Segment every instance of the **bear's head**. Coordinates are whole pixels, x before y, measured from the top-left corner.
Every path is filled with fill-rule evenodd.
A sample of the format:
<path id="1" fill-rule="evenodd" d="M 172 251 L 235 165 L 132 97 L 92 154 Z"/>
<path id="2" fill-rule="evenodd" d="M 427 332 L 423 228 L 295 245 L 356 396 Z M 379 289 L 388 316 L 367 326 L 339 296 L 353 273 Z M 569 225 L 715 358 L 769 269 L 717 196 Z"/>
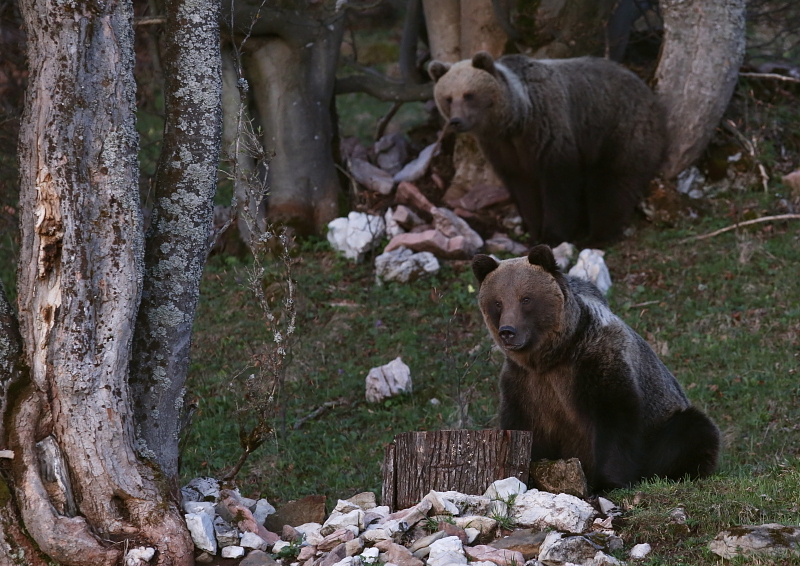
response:
<path id="1" fill-rule="evenodd" d="M 496 129 L 499 120 L 504 119 L 501 115 L 505 108 L 505 90 L 498 78 L 498 71 L 490 54 L 479 51 L 471 60 L 465 60 L 452 64 L 434 61 L 429 64 L 428 71 L 435 83 L 434 94 L 435 100 L 441 114 L 447 121 L 450 127 L 459 132 L 472 132 L 479 133 L 488 129 Z"/>
<path id="2" fill-rule="evenodd" d="M 485 322 L 497 344 L 513 359 L 518 359 L 518 363 L 523 364 L 528 355 L 547 345 L 564 327 L 564 311 L 567 291 L 563 275 L 559 272 L 551 249 L 545 245 L 538 245 L 531 249 L 527 257 L 506 260 L 499 262 L 486 255 L 476 255 L 472 261 L 473 271 L 480 285 L 478 300 Z"/>

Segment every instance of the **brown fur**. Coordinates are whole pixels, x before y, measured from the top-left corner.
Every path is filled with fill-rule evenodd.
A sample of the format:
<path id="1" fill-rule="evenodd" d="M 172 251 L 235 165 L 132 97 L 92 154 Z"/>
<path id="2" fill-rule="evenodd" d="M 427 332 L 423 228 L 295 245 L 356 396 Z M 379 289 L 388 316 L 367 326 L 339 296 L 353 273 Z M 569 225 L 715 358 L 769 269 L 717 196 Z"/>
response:
<path id="1" fill-rule="evenodd" d="M 651 91 L 632 73 L 612 62 L 593 58 L 554 60 L 537 60 L 518 55 L 503 56 L 495 62 L 487 53 L 480 52 L 471 59 L 450 64 L 433 61 L 428 71 L 436 82 L 434 94 L 439 110 L 454 130 L 474 134 L 487 158 L 514 198 L 533 241 L 555 244 L 568 240 L 601 245 L 619 236 L 660 165 L 666 145 L 665 113 Z"/>
<path id="2" fill-rule="evenodd" d="M 478 302 L 491 336 L 507 357 L 500 376 L 500 427 L 534 431 L 533 459 L 580 458 L 590 484 L 599 489 L 624 486 L 639 479 L 655 475 L 677 479 L 685 475 L 700 476 L 711 474 L 716 464 L 720 436 L 712 421 L 690 406 L 678 383 L 641 337 L 611 312 L 601 293 L 590 283 L 560 274 L 548 246 L 536 246 L 527 257 L 498 262 L 487 256 L 475 256 L 472 267 L 480 284 Z"/>

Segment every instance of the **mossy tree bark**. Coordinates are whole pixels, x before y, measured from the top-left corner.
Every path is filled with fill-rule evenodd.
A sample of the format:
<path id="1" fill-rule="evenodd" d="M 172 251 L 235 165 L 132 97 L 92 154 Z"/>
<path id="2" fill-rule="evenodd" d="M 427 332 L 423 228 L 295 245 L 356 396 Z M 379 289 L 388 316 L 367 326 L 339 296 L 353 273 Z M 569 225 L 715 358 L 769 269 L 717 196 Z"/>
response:
<path id="1" fill-rule="evenodd" d="M 3 441 L 15 452 L 9 475 L 22 521 L 39 548 L 53 560 L 66 565 L 119 565 L 126 546 L 154 546 L 158 565 L 193 564 L 193 547 L 181 514 L 168 490 L 178 443 L 174 415 L 153 411 L 167 405 L 177 409 L 178 396 L 172 396 L 185 377 L 185 355 L 209 226 L 210 203 L 218 158 L 220 125 L 218 3 L 175 0 L 167 3 L 167 29 L 182 45 L 172 53 L 174 73 L 167 85 L 167 128 L 159 177 L 160 188 L 149 244 L 145 247 L 139 203 L 133 60 L 132 7 L 130 1 L 53 3 L 37 0 L 22 0 L 30 73 L 19 146 L 21 243 L 18 276 L 19 347 L 24 363 L 16 363 L 15 386 L 2 392 L 7 401 Z M 149 464 L 138 457 L 139 438 L 150 448 L 163 441 Z M 133 341 L 142 291 L 147 295 L 138 318 L 148 341 Z M 134 412 L 134 388 L 149 404 Z M 137 358 L 133 388 L 129 382 L 129 360 Z M 57 468 L 55 478 L 42 471 Z M 148 430 L 158 420 L 159 432 Z"/>

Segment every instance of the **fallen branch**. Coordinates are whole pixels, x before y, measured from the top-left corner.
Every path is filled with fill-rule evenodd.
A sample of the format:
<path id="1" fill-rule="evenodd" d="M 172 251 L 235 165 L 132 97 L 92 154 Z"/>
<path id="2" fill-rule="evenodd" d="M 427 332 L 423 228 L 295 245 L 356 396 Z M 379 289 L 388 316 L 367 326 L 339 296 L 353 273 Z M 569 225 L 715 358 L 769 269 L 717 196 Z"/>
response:
<path id="1" fill-rule="evenodd" d="M 297 420 L 293 425 L 293 429 L 298 430 L 307 421 L 315 418 L 319 416 L 329 408 L 335 407 L 338 405 L 349 405 L 349 401 L 338 400 L 330 401 L 324 403 L 307 415 Z"/>
<path id="2" fill-rule="evenodd" d="M 800 214 L 785 214 L 781 215 L 762 217 L 738 223 L 709 233 L 702 235 L 689 237 L 679 241 L 678 244 L 684 244 L 689 242 L 702 240 L 730 231 L 738 228 L 765 222 L 787 220 L 800 220 Z"/>
<path id="3" fill-rule="evenodd" d="M 433 98 L 433 83 L 419 84 L 409 84 L 391 80 L 385 77 L 367 74 L 358 74 L 335 79 L 335 95 L 361 92 L 366 93 L 382 101 L 397 102 L 404 102 L 425 101 Z"/>
<path id="4" fill-rule="evenodd" d="M 747 77 L 759 79 L 765 79 L 780 80 L 788 82 L 800 83 L 800 79 L 775 73 L 762 73 L 744 72 L 740 72 L 739 75 L 741 77 Z"/>

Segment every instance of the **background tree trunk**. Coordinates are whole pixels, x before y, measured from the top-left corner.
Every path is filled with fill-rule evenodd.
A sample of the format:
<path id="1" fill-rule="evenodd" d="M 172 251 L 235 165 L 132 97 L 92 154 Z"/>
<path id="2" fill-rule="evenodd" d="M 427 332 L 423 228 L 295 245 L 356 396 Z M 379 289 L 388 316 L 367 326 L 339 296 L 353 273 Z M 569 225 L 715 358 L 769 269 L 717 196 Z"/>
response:
<path id="1" fill-rule="evenodd" d="M 109 543 L 128 540 L 156 547 L 159 565 L 192 563 L 193 549 L 183 519 L 153 467 L 137 460 L 130 393 L 127 381 L 135 317 L 142 289 L 144 249 L 138 195 L 137 139 L 134 121 L 133 43 L 131 2 L 54 4 L 38 0 L 21 0 L 20 7 L 25 21 L 30 75 L 20 136 L 20 208 L 21 242 L 18 277 L 20 326 L 31 383 L 12 399 L 9 442 L 16 455 L 12 465 L 14 489 L 25 526 L 40 548 L 55 561 L 68 565 L 101 565 L 118 563 L 124 546 Z M 36 443 L 49 437 L 52 451 L 64 461 L 71 489 L 55 493 L 40 474 Z M 53 503 L 68 499 L 72 492 L 78 516 L 59 513 Z M 164 316 L 184 315 L 165 307 Z M 196 26 L 183 14 L 179 23 Z M 191 200 L 197 197 L 183 193 L 175 198 Z"/>
<path id="2" fill-rule="evenodd" d="M 185 380 L 188 367 L 191 332 L 199 293 L 199 285 L 208 250 L 208 238 L 216 186 L 222 123 L 221 96 L 222 89 L 218 1 L 192 2 L 185 0 L 166 0 L 165 5 L 167 21 L 165 39 L 165 125 L 162 146 L 154 187 L 154 205 L 145 247 L 143 288 L 134 337 L 130 376 L 139 453 L 155 461 L 177 491 L 179 418 L 181 414 Z"/>
<path id="3" fill-rule="evenodd" d="M 665 32 L 660 61 L 656 73 L 656 90 L 668 110 L 668 148 L 663 173 L 667 178 L 674 177 L 699 157 L 707 145 L 728 104 L 737 80 L 739 68 L 743 60 L 745 44 L 745 0 L 735 0 L 720 2 L 713 0 L 660 0 Z"/>

